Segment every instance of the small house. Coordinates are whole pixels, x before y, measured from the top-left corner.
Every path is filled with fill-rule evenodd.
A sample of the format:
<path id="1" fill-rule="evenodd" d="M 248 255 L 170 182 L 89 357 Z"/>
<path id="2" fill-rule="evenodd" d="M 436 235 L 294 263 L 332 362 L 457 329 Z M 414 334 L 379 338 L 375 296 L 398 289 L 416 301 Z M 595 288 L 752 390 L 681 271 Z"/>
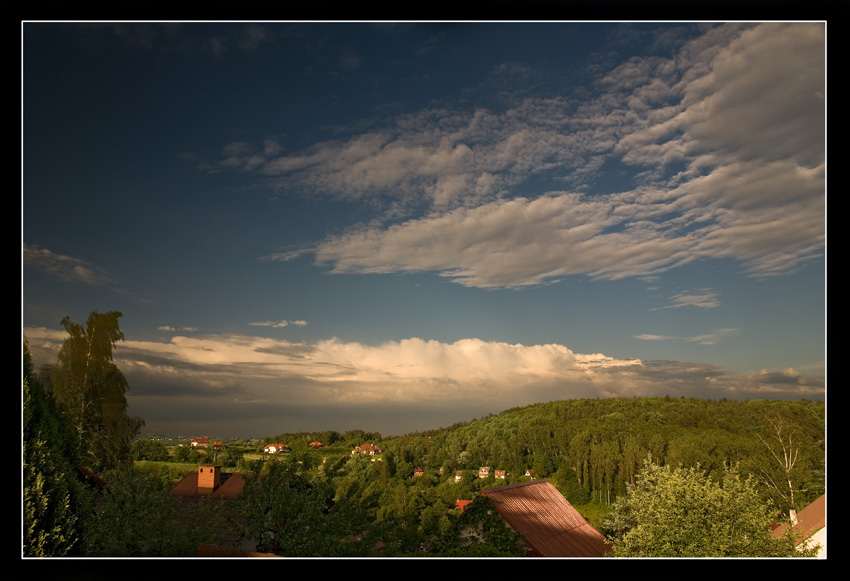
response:
<path id="1" fill-rule="evenodd" d="M 287 445 L 280 443 L 267 444 L 269 445 L 264 446 L 264 453 L 271 454 L 277 454 L 287 452 L 289 451 L 289 447 Z"/>
<path id="2" fill-rule="evenodd" d="M 380 454 L 384 451 L 376 445 L 369 443 L 371 444 L 363 444 L 357 447 L 352 450 L 352 454 L 359 453 L 363 455 L 371 455 Z"/>

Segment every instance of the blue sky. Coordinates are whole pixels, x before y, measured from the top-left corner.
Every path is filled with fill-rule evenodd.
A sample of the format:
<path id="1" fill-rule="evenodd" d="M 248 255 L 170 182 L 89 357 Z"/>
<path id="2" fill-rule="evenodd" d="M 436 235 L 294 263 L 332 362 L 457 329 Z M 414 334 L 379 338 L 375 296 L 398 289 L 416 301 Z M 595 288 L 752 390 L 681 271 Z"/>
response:
<path id="1" fill-rule="evenodd" d="M 535 402 L 587 397 L 824 398 L 826 338 L 825 23 L 263 23 L 25 23 L 22 28 L 22 276 L 22 327 L 37 363 L 52 362 L 63 338 L 62 317 L 84 322 L 90 311 L 121 310 L 124 338 L 114 357 L 130 383 L 129 412 L 146 419 L 145 433 L 263 437 L 291 431 L 363 429 L 389 435 L 434 428 Z"/>

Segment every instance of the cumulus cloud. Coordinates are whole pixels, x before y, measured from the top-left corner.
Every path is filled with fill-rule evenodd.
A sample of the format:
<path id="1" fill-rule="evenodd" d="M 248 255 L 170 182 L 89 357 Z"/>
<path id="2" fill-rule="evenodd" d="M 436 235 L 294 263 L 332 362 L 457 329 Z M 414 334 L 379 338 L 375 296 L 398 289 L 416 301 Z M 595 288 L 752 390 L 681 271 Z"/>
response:
<path id="1" fill-rule="evenodd" d="M 767 371 L 746 376 L 730 373 L 712 364 L 615 358 L 604 354 L 581 354 L 559 344 L 527 345 L 466 339 L 451 343 L 413 338 L 373 345 L 331 339 L 310 343 L 229 334 L 196 337 L 176 336 L 166 341 L 121 341 L 115 349 L 115 360 L 130 382 L 129 401 L 134 414 L 177 423 L 212 426 L 220 419 L 239 425 L 237 419 L 252 418 L 247 424 L 266 431 L 250 435 L 265 436 L 285 430 L 314 430 L 320 421 L 337 423 L 327 429 L 371 428 L 384 433 L 400 433 L 436 427 L 521 405 L 566 398 L 651 396 L 658 395 L 706 397 L 822 397 L 824 379 L 789 370 Z M 26 328 L 35 366 L 53 361 L 66 333 L 42 328 Z M 429 411 L 411 419 L 410 410 Z"/>

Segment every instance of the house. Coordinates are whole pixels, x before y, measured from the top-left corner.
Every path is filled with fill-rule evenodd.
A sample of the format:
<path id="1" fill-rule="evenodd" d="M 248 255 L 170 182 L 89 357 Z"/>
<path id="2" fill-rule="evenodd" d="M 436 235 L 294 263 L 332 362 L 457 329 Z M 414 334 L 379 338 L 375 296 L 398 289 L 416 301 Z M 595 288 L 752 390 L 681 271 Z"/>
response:
<path id="1" fill-rule="evenodd" d="M 192 438 L 190 442 L 191 446 L 196 447 L 209 447 L 209 439 L 205 437 L 201 438 L 200 436 L 196 438 Z"/>
<path id="2" fill-rule="evenodd" d="M 213 444 L 214 449 L 217 450 L 222 450 L 226 448 L 226 446 L 223 442 L 217 441 L 216 440 Z"/>
<path id="3" fill-rule="evenodd" d="M 170 496 L 186 499 L 206 497 L 222 500 L 233 500 L 243 491 L 244 481 L 242 474 L 221 472 L 221 466 L 199 466 L 197 471 L 189 473 L 169 492 Z"/>
<path id="4" fill-rule="evenodd" d="M 267 444 L 269 445 L 264 446 L 264 453 L 272 454 L 288 452 L 289 448 L 287 445 L 280 443 Z"/>
<path id="5" fill-rule="evenodd" d="M 310 447 L 315 449 L 322 448 L 326 447 L 327 446 L 321 443 L 322 442 L 315 441 L 314 442 L 310 442 L 309 445 Z"/>
<path id="6" fill-rule="evenodd" d="M 479 469 L 478 476 L 480 479 L 484 479 L 488 477 L 490 472 L 490 467 L 480 467 Z"/>
<path id="7" fill-rule="evenodd" d="M 506 470 L 496 470 L 495 473 L 495 478 L 504 480 L 506 476 Z"/>
<path id="8" fill-rule="evenodd" d="M 528 556 L 553 557 L 602 557 L 612 549 L 605 537 L 584 519 L 578 512 L 548 480 L 543 479 L 490 489 L 481 492 L 509 527 L 520 533 L 529 549 Z"/>
<path id="9" fill-rule="evenodd" d="M 463 476 L 463 471 L 459 470 L 455 472 L 455 482 L 459 482 L 462 480 Z"/>
<path id="10" fill-rule="evenodd" d="M 424 475 L 424 469 L 420 467 L 416 467 L 418 468 L 415 468 L 413 473 L 413 477 L 420 477 Z"/>
<path id="11" fill-rule="evenodd" d="M 384 451 L 376 445 L 372 444 L 363 444 L 352 449 L 352 454 L 358 453 L 365 455 L 373 455 L 382 453 Z"/>
<path id="12" fill-rule="evenodd" d="M 243 491 L 245 481 L 242 474 L 222 472 L 220 466 L 207 465 L 198 467 L 197 471 L 191 472 L 169 491 L 169 496 L 179 498 L 184 504 L 197 501 L 204 498 L 214 499 L 220 501 L 231 501 L 237 498 Z M 226 545 L 199 544 L 197 557 L 274 557 L 275 555 L 256 551 L 257 541 L 244 540 L 240 542 L 238 534 L 231 530 L 224 522 L 219 532 L 224 536 Z M 227 504 L 224 511 L 228 511 Z"/>
<path id="13" fill-rule="evenodd" d="M 825 558 L 826 548 L 825 501 L 825 494 L 820 497 L 804 508 L 798 513 L 792 513 L 792 521 L 781 525 L 772 531 L 775 537 L 781 537 L 790 525 L 797 538 L 797 546 L 801 548 L 819 546 L 817 558 Z"/>

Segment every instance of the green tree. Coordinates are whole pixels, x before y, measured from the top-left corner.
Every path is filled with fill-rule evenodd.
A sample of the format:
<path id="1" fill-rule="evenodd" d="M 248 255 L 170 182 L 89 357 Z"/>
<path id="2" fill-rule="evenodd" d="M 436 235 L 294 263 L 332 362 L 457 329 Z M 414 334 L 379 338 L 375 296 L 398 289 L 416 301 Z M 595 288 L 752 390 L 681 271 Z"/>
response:
<path id="1" fill-rule="evenodd" d="M 759 477 L 765 485 L 769 495 L 782 510 L 790 514 L 805 505 L 810 487 L 816 487 L 817 475 L 817 458 L 824 458 L 818 442 L 814 443 L 807 439 L 801 429 L 781 416 L 777 416 L 766 427 L 766 435 L 759 434 L 759 438 L 766 452 L 765 457 L 758 470 Z"/>
<path id="2" fill-rule="evenodd" d="M 222 504 L 218 501 L 206 498 L 183 504 L 176 498 L 168 496 L 169 483 L 156 473 L 133 468 L 106 472 L 109 483 L 102 497 L 98 502 L 86 536 L 88 556 L 126 557 L 164 557 L 197 556 L 198 543 L 221 543 L 221 526 L 225 522 Z"/>
<path id="3" fill-rule="evenodd" d="M 612 556 L 621 557 L 772 557 L 809 556 L 809 553 L 798 553 L 790 536 L 774 539 L 770 526 L 772 509 L 761 501 L 752 478 L 742 479 L 735 468 L 727 468 L 721 480 L 710 479 L 698 466 L 673 468 L 647 462 L 626 496 L 618 499 L 604 525 L 614 548 Z"/>
<path id="4" fill-rule="evenodd" d="M 89 506 L 89 495 L 75 476 L 75 465 L 63 452 L 62 442 L 66 437 L 66 431 L 58 416 L 51 400 L 33 374 L 28 346 L 25 339 L 23 349 L 23 429 L 23 555 L 29 557 L 73 556 L 79 554 L 81 533 Z"/>
<path id="5" fill-rule="evenodd" d="M 236 511 L 242 523 L 242 537 L 259 541 L 260 549 L 294 557 L 325 556 L 343 556 L 357 554 L 365 545 L 352 539 L 363 533 L 366 523 L 357 507 L 345 502 L 334 502 L 335 491 L 328 481 L 320 479 L 310 479 L 304 474 L 296 472 L 296 464 L 289 462 L 270 462 L 265 473 L 247 477 L 242 493 L 236 502 Z"/>
<path id="6" fill-rule="evenodd" d="M 465 506 L 462 513 L 457 519 L 454 527 L 442 537 L 439 556 L 456 557 L 486 557 L 508 557 L 525 556 L 527 548 L 521 534 L 511 529 L 492 507 L 489 499 L 483 496 L 477 496 L 473 501 Z"/>
<path id="7" fill-rule="evenodd" d="M 194 464 L 201 463 L 201 455 L 192 445 L 179 445 L 174 448 L 173 458 L 175 462 Z"/>
<path id="8" fill-rule="evenodd" d="M 128 464 L 131 442 L 143 424 L 142 419 L 129 417 L 126 412 L 127 402 L 124 394 L 128 387 L 126 379 L 113 361 L 113 349 L 116 343 L 124 338 L 118 323 L 121 313 L 113 311 L 106 313 L 91 312 L 85 327 L 65 317 L 61 323 L 69 334 L 59 352 L 58 363 L 49 370 L 53 395 L 76 434 L 77 445 L 85 464 L 95 472 Z"/>
<path id="9" fill-rule="evenodd" d="M 132 456 L 133 460 L 164 461 L 168 461 L 168 451 L 165 445 L 158 441 L 146 439 L 141 439 L 133 442 L 132 447 Z"/>

